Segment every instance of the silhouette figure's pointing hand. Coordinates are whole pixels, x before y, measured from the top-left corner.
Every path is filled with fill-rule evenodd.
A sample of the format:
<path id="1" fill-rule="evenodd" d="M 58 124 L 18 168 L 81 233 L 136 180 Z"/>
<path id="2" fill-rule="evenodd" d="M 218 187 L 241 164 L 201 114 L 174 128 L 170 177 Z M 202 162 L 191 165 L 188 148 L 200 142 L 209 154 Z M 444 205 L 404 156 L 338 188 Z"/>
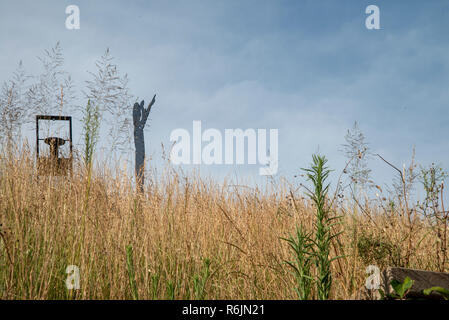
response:
<path id="1" fill-rule="evenodd" d="M 155 94 L 152 99 L 148 107 L 148 113 L 150 111 L 152 106 L 155 102 L 156 94 Z"/>

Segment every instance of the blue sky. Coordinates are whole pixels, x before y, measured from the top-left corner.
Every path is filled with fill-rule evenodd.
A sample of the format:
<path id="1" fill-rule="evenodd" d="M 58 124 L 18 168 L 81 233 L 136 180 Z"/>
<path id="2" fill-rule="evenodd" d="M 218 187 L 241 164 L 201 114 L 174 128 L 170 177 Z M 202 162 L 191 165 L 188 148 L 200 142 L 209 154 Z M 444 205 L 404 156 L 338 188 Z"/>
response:
<path id="1" fill-rule="evenodd" d="M 153 164 L 158 165 L 161 152 L 160 144 L 169 145 L 170 132 L 177 128 L 192 129 L 192 120 L 201 120 L 204 128 L 279 128 L 279 175 L 290 178 L 310 162 L 311 154 L 318 150 L 329 158 L 333 169 L 342 170 L 345 160 L 340 151 L 346 131 L 357 120 L 373 151 L 399 166 L 410 161 L 412 146 L 416 146 L 416 159 L 420 164 L 440 163 L 449 170 L 449 145 L 447 121 L 449 117 L 449 2 L 444 0 L 420 1 L 388 0 L 356 1 L 352 0 L 298 1 L 172 1 L 27 1 L 17 0 L 0 3 L 0 61 L 2 82 L 11 76 L 19 60 L 23 60 L 26 71 L 38 74 L 39 68 L 36 57 L 59 40 L 63 48 L 66 70 L 70 72 L 79 89 L 83 88 L 89 70 L 93 71 L 95 60 L 109 47 L 121 71 L 129 75 L 131 94 L 148 102 L 154 93 L 159 95 L 146 130 L 147 154 L 153 155 Z M 259 166 L 241 167 L 224 166 L 219 168 L 200 168 L 220 176 L 229 173 L 250 177 L 256 177 Z M 71 4 L 79 5 L 81 15 L 81 30 L 65 29 L 65 7 Z M 369 4 L 379 5 L 381 30 L 366 30 L 365 25 L 365 9 Z M 381 183 L 390 182 L 394 172 L 381 161 L 373 159 L 370 163 L 374 178 Z"/>

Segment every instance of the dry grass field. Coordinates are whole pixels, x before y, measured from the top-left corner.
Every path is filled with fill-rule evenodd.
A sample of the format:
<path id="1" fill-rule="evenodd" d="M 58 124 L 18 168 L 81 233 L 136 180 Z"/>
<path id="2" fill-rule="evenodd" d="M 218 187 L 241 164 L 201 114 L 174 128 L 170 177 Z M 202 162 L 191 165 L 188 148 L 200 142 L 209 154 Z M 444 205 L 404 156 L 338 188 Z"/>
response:
<path id="1" fill-rule="evenodd" d="M 127 175 L 119 171 L 93 170 L 91 177 L 82 169 L 76 167 L 71 178 L 53 178 L 36 175 L 33 156 L 25 152 L 21 156 L 0 158 L 0 299 L 297 299 L 295 276 L 286 262 L 295 259 L 292 251 L 286 240 L 301 225 L 312 233 L 316 222 L 316 206 L 301 192 L 296 192 L 287 181 L 274 185 L 270 184 L 259 189 L 232 185 L 194 176 L 185 176 L 168 166 L 162 175 L 150 174 L 143 194 L 138 194 Z M 343 199 L 332 204 L 330 214 L 343 216 L 332 229 L 333 234 L 342 232 L 331 241 L 330 257 L 343 256 L 331 263 L 332 279 L 330 299 L 349 299 L 365 282 L 367 265 L 374 264 L 381 268 L 392 265 L 431 270 L 447 270 L 447 263 L 441 257 L 441 239 L 432 223 L 416 214 L 407 215 L 400 200 L 395 206 L 366 204 L 359 206 Z M 80 290 L 66 289 L 67 265 L 77 265 L 80 271 Z M 312 298 L 316 296 L 315 288 L 312 288 Z"/>

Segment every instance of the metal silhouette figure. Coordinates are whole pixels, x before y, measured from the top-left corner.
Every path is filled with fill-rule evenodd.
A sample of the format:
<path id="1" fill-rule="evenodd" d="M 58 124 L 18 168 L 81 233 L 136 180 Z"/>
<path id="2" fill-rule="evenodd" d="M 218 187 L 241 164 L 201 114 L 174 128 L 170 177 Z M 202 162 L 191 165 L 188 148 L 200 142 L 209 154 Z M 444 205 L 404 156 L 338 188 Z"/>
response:
<path id="1" fill-rule="evenodd" d="M 155 102 L 156 94 L 151 101 L 145 110 L 144 103 L 143 99 L 140 104 L 136 102 L 133 108 L 134 139 L 135 147 L 135 170 L 137 187 L 140 192 L 143 192 L 143 189 L 145 177 L 144 171 L 145 169 L 145 153 L 144 132 L 144 128 L 152 107 Z"/>

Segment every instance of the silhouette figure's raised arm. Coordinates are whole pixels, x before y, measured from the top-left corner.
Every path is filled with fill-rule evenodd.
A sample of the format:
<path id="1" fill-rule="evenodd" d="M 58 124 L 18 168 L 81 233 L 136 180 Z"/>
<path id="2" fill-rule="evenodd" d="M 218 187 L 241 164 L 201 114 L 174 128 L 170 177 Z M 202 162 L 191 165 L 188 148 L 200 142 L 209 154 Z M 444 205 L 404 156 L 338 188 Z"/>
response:
<path id="1" fill-rule="evenodd" d="M 142 119 L 142 123 L 144 126 L 146 122 L 149 114 L 151 110 L 151 108 L 154 104 L 155 103 L 156 93 L 153 97 L 153 98 L 149 104 L 147 109 L 143 109 Z"/>

